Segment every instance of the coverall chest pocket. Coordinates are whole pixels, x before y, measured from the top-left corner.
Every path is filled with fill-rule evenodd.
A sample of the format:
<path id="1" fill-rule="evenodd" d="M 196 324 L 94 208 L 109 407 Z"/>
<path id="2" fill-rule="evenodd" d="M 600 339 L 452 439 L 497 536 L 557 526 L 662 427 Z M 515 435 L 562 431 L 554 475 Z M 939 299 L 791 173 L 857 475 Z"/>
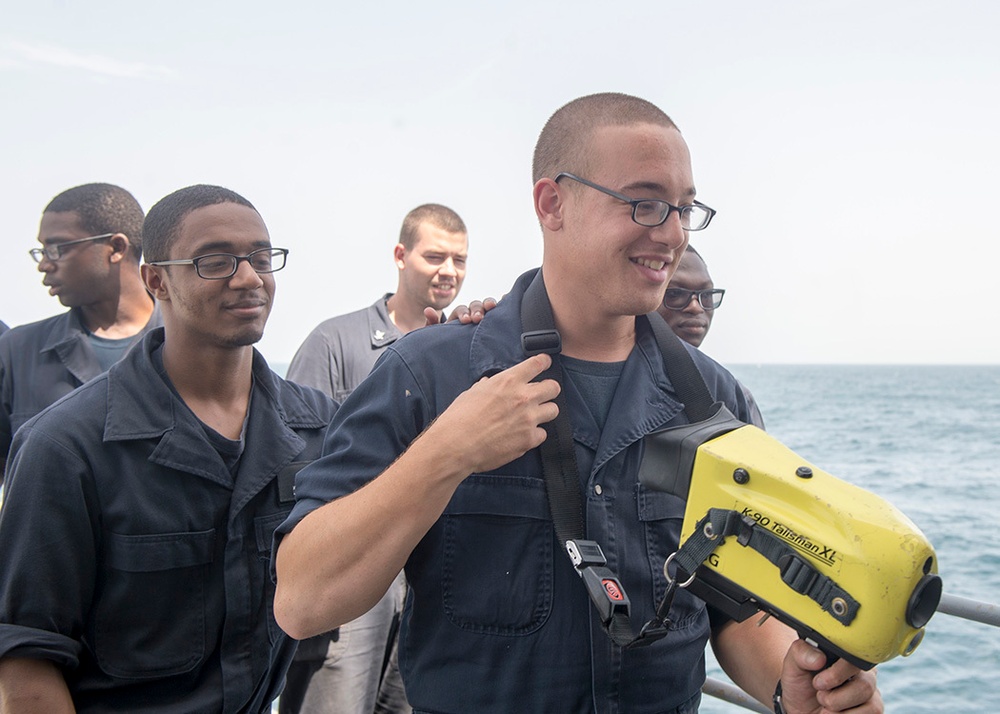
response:
<path id="1" fill-rule="evenodd" d="M 648 563 L 652 578 L 654 606 L 659 605 L 665 592 L 667 582 L 663 570 L 665 561 L 678 548 L 686 502 L 669 493 L 645 488 L 642 484 L 637 484 L 638 516 L 643 525 Z M 671 629 L 683 629 L 698 620 L 703 607 L 702 601 L 689 594 L 686 590 L 678 589 L 670 613 Z"/>
<path id="2" fill-rule="evenodd" d="M 543 481 L 534 478 L 491 474 L 470 476 L 457 490 L 444 514 L 442 588 L 444 611 L 451 622 L 462 629 L 478 633 L 502 635 L 525 635 L 535 631 L 546 621 L 551 611 L 553 592 L 553 532 Z"/>
<path id="3" fill-rule="evenodd" d="M 215 528 L 207 531 L 149 535 L 126 535 L 106 533 L 105 571 L 101 591 L 97 596 L 95 619 L 95 656 L 102 670 L 115 677 L 130 678 L 160 677 L 183 673 L 193 669 L 206 657 L 206 595 L 216 540 Z"/>

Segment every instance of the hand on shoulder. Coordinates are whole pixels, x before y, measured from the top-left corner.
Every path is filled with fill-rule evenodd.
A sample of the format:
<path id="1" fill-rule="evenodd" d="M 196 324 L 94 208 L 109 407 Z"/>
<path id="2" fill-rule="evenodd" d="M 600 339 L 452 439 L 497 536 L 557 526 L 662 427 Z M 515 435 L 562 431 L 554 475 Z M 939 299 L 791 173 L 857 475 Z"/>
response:
<path id="1" fill-rule="evenodd" d="M 472 300 L 468 306 L 463 304 L 456 306 L 448 318 L 447 322 L 457 321 L 463 324 L 479 324 L 487 312 L 497 306 L 497 301 L 489 297 L 482 300 Z M 427 307 L 424 311 L 428 326 L 444 322 L 444 316 L 431 307 Z"/>

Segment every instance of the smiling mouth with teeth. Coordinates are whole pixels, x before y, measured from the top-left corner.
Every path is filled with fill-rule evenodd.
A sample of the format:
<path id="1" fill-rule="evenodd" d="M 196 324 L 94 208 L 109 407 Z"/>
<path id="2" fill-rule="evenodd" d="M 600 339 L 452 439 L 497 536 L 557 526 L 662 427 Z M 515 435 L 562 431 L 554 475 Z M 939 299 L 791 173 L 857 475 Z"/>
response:
<path id="1" fill-rule="evenodd" d="M 665 261 L 659 260 L 652 260 L 646 259 L 638 258 L 632 260 L 636 263 L 653 270 L 662 270 L 665 265 Z"/>

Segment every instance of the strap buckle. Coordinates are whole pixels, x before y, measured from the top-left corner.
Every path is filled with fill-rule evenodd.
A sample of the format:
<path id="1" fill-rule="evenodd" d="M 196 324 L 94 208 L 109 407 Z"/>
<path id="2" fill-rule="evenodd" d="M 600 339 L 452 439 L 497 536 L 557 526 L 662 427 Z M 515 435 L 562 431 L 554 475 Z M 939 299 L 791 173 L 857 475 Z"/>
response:
<path id="1" fill-rule="evenodd" d="M 790 553 L 779 558 L 777 565 L 779 569 L 781 578 L 792 590 L 800 594 L 807 595 L 820 575 L 811 565 L 798 555 Z"/>
<path id="2" fill-rule="evenodd" d="M 638 648 L 648 646 L 668 636 L 671 622 L 669 619 L 661 621 L 653 619 L 643 625 L 637 637 L 626 646 L 629 648 Z"/>
<path id="3" fill-rule="evenodd" d="M 550 329 L 546 330 L 541 330 L 527 331 L 521 334 L 521 341 L 523 352 L 529 357 L 534 355 L 543 353 L 550 354 L 559 354 L 561 351 L 561 334 L 555 329 Z"/>
<path id="4" fill-rule="evenodd" d="M 607 628 L 615 617 L 620 616 L 629 617 L 630 602 L 620 581 L 611 570 L 606 567 L 607 562 L 598 542 L 589 540 L 567 540 L 565 546 L 574 567 L 582 579 L 589 595 L 596 608 L 603 626 Z"/>

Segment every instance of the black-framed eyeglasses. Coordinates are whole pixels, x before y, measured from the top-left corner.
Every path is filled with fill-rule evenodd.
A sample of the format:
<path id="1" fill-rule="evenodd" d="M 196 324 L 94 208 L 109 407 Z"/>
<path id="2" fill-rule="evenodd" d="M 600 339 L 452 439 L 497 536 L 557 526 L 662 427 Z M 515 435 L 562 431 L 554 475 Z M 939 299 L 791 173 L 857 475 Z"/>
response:
<path id="1" fill-rule="evenodd" d="M 35 248 L 28 250 L 29 254 L 36 263 L 41 263 L 45 257 L 54 262 L 60 260 L 63 256 L 64 250 L 68 247 L 87 242 L 102 240 L 110 238 L 116 233 L 108 233 L 95 236 L 59 243 L 47 245 L 41 248 Z"/>
<path id="2" fill-rule="evenodd" d="M 697 297 L 700 306 L 705 310 L 712 310 L 717 308 L 721 305 L 726 289 L 714 289 L 692 290 L 677 288 L 668 288 L 665 292 L 663 302 L 664 307 L 673 310 L 683 310 L 687 308 L 693 298 Z"/>
<path id="3" fill-rule="evenodd" d="M 660 199 L 633 199 L 620 193 L 567 172 L 561 172 L 554 177 L 556 182 L 565 177 L 604 193 L 630 205 L 632 209 L 632 220 L 641 226 L 656 227 L 666 222 L 672 212 L 678 213 L 682 227 L 688 231 L 698 231 L 707 227 L 717 211 L 697 201 L 685 206 L 676 206 Z"/>
<path id="4" fill-rule="evenodd" d="M 193 265 L 200 278 L 210 280 L 220 280 L 230 278 L 236 274 L 240 261 L 246 261 L 259 274 L 273 273 L 285 267 L 288 249 L 280 248 L 261 248 L 243 256 L 226 253 L 215 253 L 207 254 L 190 259 L 182 259 L 147 262 L 151 266 Z"/>

